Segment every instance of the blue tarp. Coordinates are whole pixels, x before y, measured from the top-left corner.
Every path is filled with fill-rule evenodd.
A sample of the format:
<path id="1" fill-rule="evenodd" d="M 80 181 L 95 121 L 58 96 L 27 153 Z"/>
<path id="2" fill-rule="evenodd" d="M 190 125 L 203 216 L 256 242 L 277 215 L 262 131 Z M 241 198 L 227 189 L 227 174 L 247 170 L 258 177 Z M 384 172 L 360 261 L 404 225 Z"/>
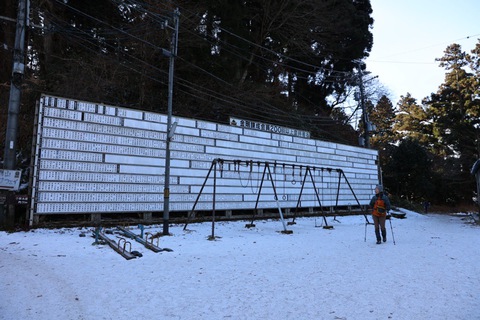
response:
<path id="1" fill-rule="evenodd" d="M 471 174 L 474 175 L 475 175 L 480 168 L 480 159 L 476 161 L 473 166 L 471 170 Z"/>

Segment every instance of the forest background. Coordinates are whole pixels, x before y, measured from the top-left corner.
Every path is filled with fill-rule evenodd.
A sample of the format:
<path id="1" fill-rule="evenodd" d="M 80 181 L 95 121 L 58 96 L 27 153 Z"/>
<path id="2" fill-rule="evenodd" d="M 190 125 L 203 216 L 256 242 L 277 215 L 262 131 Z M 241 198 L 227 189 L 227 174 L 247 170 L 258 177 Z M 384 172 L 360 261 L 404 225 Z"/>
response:
<path id="1" fill-rule="evenodd" d="M 29 8 L 30 21 L 26 32 L 25 75 L 12 74 L 18 0 L 7 0 L 0 3 L 0 108 L 2 125 L 7 121 L 10 85 L 20 87 L 22 92 L 18 141 L 18 169 L 28 169 L 36 104 L 42 93 L 163 113 L 167 113 L 169 60 L 168 55 L 172 43 L 174 12 L 179 11 L 178 53 L 175 59 L 173 106 L 173 115 L 225 123 L 233 116 L 310 131 L 313 138 L 358 146 L 368 127 L 369 147 L 379 150 L 383 182 L 396 205 L 414 208 L 426 201 L 438 206 L 472 205 L 476 192 L 475 180 L 469 171 L 479 158 L 480 84 L 480 43 L 466 51 L 457 44 L 450 44 L 437 60 L 439 67 L 445 69 L 445 81 L 439 84 L 437 92 L 419 100 L 406 93 L 396 103 L 390 100 L 388 91 L 362 61 L 368 56 L 374 42 L 371 30 L 374 25 L 370 0 L 290 0 L 236 1 L 207 0 L 195 1 L 113 0 L 31 0 Z M 0 131 L 0 148 L 4 149 L 5 129 Z"/>

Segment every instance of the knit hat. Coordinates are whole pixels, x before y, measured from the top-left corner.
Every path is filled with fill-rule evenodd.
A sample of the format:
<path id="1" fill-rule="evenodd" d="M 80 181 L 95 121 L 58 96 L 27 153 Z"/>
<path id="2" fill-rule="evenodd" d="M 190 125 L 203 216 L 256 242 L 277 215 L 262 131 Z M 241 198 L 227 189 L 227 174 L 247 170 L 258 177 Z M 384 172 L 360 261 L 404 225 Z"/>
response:
<path id="1" fill-rule="evenodd" d="M 383 186 L 381 185 L 376 185 L 376 190 L 377 188 L 379 192 L 383 192 Z"/>

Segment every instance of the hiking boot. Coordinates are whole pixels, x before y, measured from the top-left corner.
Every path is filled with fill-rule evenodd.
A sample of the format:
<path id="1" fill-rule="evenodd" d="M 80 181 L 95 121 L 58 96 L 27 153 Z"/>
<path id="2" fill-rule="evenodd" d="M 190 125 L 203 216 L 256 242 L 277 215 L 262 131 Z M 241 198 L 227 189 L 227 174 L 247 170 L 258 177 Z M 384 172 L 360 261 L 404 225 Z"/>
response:
<path id="1" fill-rule="evenodd" d="M 375 243 L 379 244 L 381 243 L 380 230 L 375 230 L 376 240 L 378 241 Z"/>
<path id="2" fill-rule="evenodd" d="M 387 240 L 386 234 L 386 230 L 382 230 L 382 234 L 383 242 L 386 242 Z"/>

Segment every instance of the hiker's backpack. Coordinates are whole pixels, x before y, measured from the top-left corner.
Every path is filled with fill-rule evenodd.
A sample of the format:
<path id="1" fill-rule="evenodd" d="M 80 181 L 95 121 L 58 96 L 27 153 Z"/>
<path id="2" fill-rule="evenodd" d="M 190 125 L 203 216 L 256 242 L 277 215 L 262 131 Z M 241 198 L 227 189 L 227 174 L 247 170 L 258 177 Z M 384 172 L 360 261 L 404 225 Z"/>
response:
<path id="1" fill-rule="evenodd" d="M 386 214 L 387 209 L 386 208 L 386 204 L 383 198 L 383 195 L 378 195 L 373 208 L 373 214 L 377 216 L 385 216 Z"/>

